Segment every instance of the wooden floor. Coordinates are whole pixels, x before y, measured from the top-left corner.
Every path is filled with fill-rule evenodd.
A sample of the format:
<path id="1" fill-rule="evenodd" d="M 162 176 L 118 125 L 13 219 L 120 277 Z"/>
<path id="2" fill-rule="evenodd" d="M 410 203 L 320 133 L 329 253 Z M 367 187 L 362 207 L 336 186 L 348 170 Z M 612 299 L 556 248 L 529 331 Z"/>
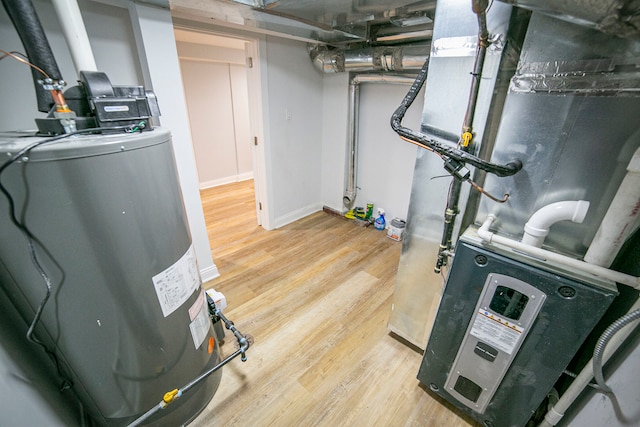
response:
<path id="1" fill-rule="evenodd" d="M 266 231 L 257 225 L 252 180 L 201 191 L 213 256 L 221 276 L 205 285 L 225 293 L 229 306 L 225 313 L 243 333 L 252 335 L 256 343 L 247 351 L 248 360 L 243 364 L 238 357 L 224 368 L 220 387 L 207 408 L 190 426 L 477 426 L 473 421 L 463 417 L 445 402 L 433 397 L 420 386 L 416 376 L 422 357 L 420 352 L 390 334 L 386 328 L 401 245 L 371 227 L 362 227 L 336 216 L 320 212 L 276 230 Z M 222 351 L 226 355 L 234 351 L 232 338 L 228 336 Z"/>

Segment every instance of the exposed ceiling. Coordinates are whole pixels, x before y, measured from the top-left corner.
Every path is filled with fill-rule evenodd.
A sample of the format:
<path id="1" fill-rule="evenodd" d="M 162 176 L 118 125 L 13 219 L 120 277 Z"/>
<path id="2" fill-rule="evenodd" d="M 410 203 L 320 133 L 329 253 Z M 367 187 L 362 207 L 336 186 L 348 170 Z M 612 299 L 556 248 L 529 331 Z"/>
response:
<path id="1" fill-rule="evenodd" d="M 370 45 L 413 43 L 431 39 L 436 0 L 417 1 L 413 0 L 169 0 L 173 16 L 184 19 L 239 27 L 269 34 L 276 34 L 311 42 L 340 46 L 352 43 L 366 43 Z M 640 0 L 501 0 L 515 6 L 543 13 L 579 24 L 589 26 L 622 37 L 638 38 L 640 31 Z M 139 0 L 144 1 L 168 1 L 164 0 Z M 476 0 L 483 4 L 488 0 Z M 471 9 L 472 0 L 467 0 Z"/>
<path id="2" fill-rule="evenodd" d="M 357 42 L 367 42 L 377 44 L 395 44 L 404 42 L 430 39 L 436 0 L 417 1 L 413 0 L 170 0 L 171 8 L 174 17 L 221 24 L 231 26 L 238 26 L 266 33 L 282 34 L 310 42 L 338 45 Z"/>

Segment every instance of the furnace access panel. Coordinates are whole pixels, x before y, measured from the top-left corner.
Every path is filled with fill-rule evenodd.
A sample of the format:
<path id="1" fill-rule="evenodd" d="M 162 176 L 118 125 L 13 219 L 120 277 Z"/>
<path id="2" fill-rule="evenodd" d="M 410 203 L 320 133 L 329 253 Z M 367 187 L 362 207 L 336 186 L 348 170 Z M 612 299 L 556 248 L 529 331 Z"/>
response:
<path id="1" fill-rule="evenodd" d="M 593 278 L 581 277 L 559 270 L 556 266 L 534 260 L 510 250 L 482 243 L 471 229 L 460 239 L 445 289 L 417 378 L 432 390 L 457 406 L 488 427 L 501 427 L 524 426 L 563 372 L 585 339 L 617 295 L 615 284 Z"/>

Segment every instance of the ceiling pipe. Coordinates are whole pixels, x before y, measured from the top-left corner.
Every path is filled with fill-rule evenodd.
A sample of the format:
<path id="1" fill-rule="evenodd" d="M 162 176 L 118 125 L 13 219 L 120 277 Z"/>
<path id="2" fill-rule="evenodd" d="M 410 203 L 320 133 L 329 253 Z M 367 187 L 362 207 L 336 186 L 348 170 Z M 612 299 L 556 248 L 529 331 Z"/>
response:
<path id="1" fill-rule="evenodd" d="M 350 82 L 349 87 L 348 118 L 348 141 L 347 174 L 346 185 L 343 200 L 344 207 L 348 210 L 353 208 L 357 194 L 357 178 L 358 140 L 359 118 L 359 87 L 361 83 L 379 83 L 402 84 L 412 84 L 414 80 L 413 77 L 379 74 L 358 74 L 353 77 Z"/>
<path id="2" fill-rule="evenodd" d="M 325 46 L 316 45 L 310 48 L 309 53 L 314 66 L 320 71 L 324 73 L 380 71 L 384 72 L 389 71 L 399 72 L 410 70 L 419 70 L 429 57 L 430 49 L 430 44 L 416 46 L 401 46 L 373 47 L 347 50 L 341 49 L 330 49 Z"/>
<path id="3" fill-rule="evenodd" d="M 561 201 L 547 205 L 535 212 L 524 226 L 524 234 L 521 242 L 536 247 L 541 247 L 546 237 L 549 233 L 550 227 L 557 222 L 562 221 L 570 220 L 575 223 L 582 223 L 588 211 L 590 205 L 588 201 L 581 200 L 579 201 Z"/>

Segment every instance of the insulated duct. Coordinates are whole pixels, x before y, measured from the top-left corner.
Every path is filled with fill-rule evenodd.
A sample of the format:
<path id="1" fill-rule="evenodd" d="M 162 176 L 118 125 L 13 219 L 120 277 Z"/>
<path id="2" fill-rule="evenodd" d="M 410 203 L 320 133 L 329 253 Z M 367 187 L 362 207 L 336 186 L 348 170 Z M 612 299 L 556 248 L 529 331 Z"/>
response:
<path id="1" fill-rule="evenodd" d="M 62 84 L 63 82 L 58 66 L 51 50 L 50 46 L 31 0 L 2 0 L 3 5 L 13 24 L 17 31 L 25 50 L 30 63 L 39 68 L 46 73 L 49 78 Z M 38 81 L 44 78 L 43 74 L 32 66 L 31 69 L 37 98 L 38 110 L 42 112 L 48 112 L 54 103 L 52 96 Z"/>
<path id="2" fill-rule="evenodd" d="M 378 71 L 394 71 L 419 70 L 429 57 L 430 45 L 414 46 L 374 47 L 359 49 L 344 50 L 338 49 L 330 49 L 325 46 L 315 46 L 310 49 L 310 56 L 315 68 L 324 73 L 353 72 Z"/>

